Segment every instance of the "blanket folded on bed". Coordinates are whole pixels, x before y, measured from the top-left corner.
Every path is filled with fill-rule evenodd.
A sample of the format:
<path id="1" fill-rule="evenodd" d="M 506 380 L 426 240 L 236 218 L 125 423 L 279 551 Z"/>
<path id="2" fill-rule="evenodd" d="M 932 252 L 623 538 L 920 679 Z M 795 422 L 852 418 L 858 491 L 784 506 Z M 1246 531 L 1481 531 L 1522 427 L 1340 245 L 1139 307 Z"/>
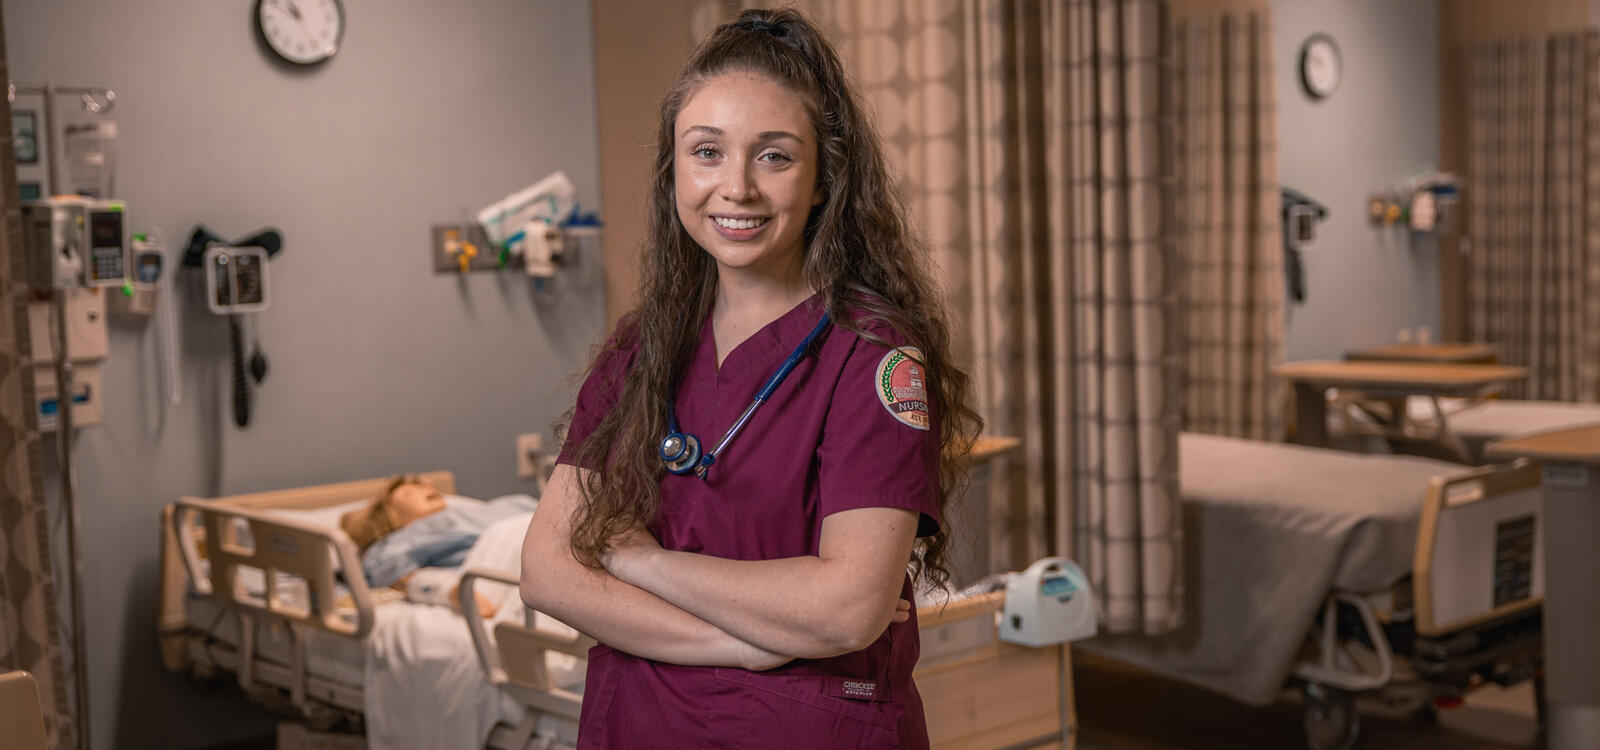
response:
<path id="1" fill-rule="evenodd" d="M 1184 629 L 1164 637 L 1100 636 L 1078 646 L 1256 705 L 1271 703 L 1292 671 L 1298 651 L 1331 589 L 1365 592 L 1385 589 L 1409 573 L 1421 511 L 1431 477 L 1462 472 L 1460 465 L 1414 457 L 1360 454 L 1184 433 L 1180 441 L 1180 481 L 1184 502 L 1187 608 Z"/>

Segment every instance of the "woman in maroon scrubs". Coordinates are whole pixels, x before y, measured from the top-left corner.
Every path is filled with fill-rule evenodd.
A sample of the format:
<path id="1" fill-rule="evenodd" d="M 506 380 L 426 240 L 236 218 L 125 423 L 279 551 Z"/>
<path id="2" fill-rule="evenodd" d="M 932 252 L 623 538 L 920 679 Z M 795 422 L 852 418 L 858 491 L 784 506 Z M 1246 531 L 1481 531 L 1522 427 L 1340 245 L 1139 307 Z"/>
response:
<path id="1" fill-rule="evenodd" d="M 523 554 L 523 600 L 592 636 L 579 739 L 581 748 L 918 748 L 928 744 L 921 702 L 910 676 L 920 649 L 911 605 L 914 577 L 944 582 L 942 504 L 961 476 L 952 458 L 967 451 L 980 423 L 967 405 L 969 380 L 954 364 L 942 300 L 887 174 L 879 139 L 834 50 L 808 21 L 793 11 L 747 11 L 704 41 L 663 103 L 640 299 L 600 351 L 579 394 L 556 471 L 529 528 Z"/>

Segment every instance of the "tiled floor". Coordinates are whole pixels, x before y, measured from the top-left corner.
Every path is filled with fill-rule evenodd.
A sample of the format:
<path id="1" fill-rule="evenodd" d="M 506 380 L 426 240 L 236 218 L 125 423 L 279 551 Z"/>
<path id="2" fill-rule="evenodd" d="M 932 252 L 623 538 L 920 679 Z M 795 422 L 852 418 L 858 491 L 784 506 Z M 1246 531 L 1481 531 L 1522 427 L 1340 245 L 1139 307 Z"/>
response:
<path id="1" fill-rule="evenodd" d="M 1080 750 L 1125 750 L 1281 748 L 1305 748 L 1302 704 L 1291 694 L 1267 708 L 1254 708 L 1193 687 L 1075 652 L 1075 686 Z M 1441 713 L 1436 724 L 1375 705 L 1361 704 L 1359 750 L 1518 750 L 1544 747 L 1538 734 L 1531 681 L 1506 690 L 1491 686 L 1472 693 L 1464 706 Z"/>

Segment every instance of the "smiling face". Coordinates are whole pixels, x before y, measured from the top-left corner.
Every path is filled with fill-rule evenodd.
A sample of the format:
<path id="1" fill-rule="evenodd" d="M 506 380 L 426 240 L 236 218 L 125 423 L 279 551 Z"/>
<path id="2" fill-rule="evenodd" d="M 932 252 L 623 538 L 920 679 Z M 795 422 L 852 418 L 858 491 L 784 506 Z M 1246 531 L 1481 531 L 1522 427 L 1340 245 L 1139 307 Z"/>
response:
<path id="1" fill-rule="evenodd" d="M 747 273 L 785 281 L 800 279 L 804 252 L 803 234 L 808 214 L 823 198 L 817 182 L 817 139 L 801 97 L 767 77 L 732 71 L 707 80 L 688 98 L 675 120 L 674 181 L 678 217 L 694 241 L 715 259 L 720 274 Z"/>

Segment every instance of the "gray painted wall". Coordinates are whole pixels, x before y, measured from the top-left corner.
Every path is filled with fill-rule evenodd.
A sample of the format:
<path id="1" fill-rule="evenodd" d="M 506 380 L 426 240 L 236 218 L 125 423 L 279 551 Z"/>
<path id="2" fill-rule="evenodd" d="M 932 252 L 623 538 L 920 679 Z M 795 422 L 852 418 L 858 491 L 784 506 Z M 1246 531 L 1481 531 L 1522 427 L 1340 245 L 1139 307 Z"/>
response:
<path id="1" fill-rule="evenodd" d="M 598 250 L 585 254 L 580 271 L 543 292 L 516 275 L 435 276 L 429 263 L 428 224 L 455 219 L 560 168 L 573 178 L 584 206 L 599 205 L 591 14 L 589 2 L 345 0 L 349 26 L 340 55 L 324 67 L 304 73 L 273 64 L 254 38 L 251 1 L 8 0 L 4 6 L 9 61 L 16 80 L 114 87 L 121 154 L 117 183 L 134 228 L 159 227 L 169 239 L 169 255 L 201 221 L 230 239 L 270 224 L 283 230 L 286 249 L 271 264 L 273 305 L 257 323 L 272 369 L 257 395 L 254 423 L 240 432 L 228 417 L 227 328 L 203 307 L 193 270 L 179 276 L 183 401 L 170 409 L 160 399 L 155 326 L 115 324 L 105 374 L 105 425 L 83 430 L 75 451 L 80 491 L 93 735 L 96 747 L 199 747 L 270 731 L 268 718 L 230 689 L 204 696 L 158 666 L 155 630 L 158 576 L 158 510 L 179 496 L 236 493 L 441 468 L 455 470 L 463 493 L 485 496 L 532 489 L 515 476 L 514 435 L 547 429 L 571 405 L 573 379 L 604 327 Z"/>
<path id="2" fill-rule="evenodd" d="M 1316 247 L 1306 253 L 1307 301 L 1303 304 L 1290 303 L 1287 348 L 1288 359 L 1339 358 L 1348 349 L 1394 343 L 1398 329 L 1428 326 L 1437 340 L 1439 329 L 1438 249 L 1430 238 L 1414 239 L 1404 230 L 1373 228 L 1366 221 L 1366 200 L 1371 191 L 1386 190 L 1424 165 L 1437 163 L 1439 156 L 1439 32 L 1437 0 L 1398 2 L 1390 0 L 1274 0 L 1271 4 L 1276 83 L 1280 183 L 1312 196 L 1330 208 L 1330 218 L 1320 226 Z M 1331 33 L 1342 52 L 1344 78 L 1337 92 L 1324 101 L 1310 100 L 1300 87 L 1298 67 L 1299 49 L 1305 38 L 1318 31 Z"/>

